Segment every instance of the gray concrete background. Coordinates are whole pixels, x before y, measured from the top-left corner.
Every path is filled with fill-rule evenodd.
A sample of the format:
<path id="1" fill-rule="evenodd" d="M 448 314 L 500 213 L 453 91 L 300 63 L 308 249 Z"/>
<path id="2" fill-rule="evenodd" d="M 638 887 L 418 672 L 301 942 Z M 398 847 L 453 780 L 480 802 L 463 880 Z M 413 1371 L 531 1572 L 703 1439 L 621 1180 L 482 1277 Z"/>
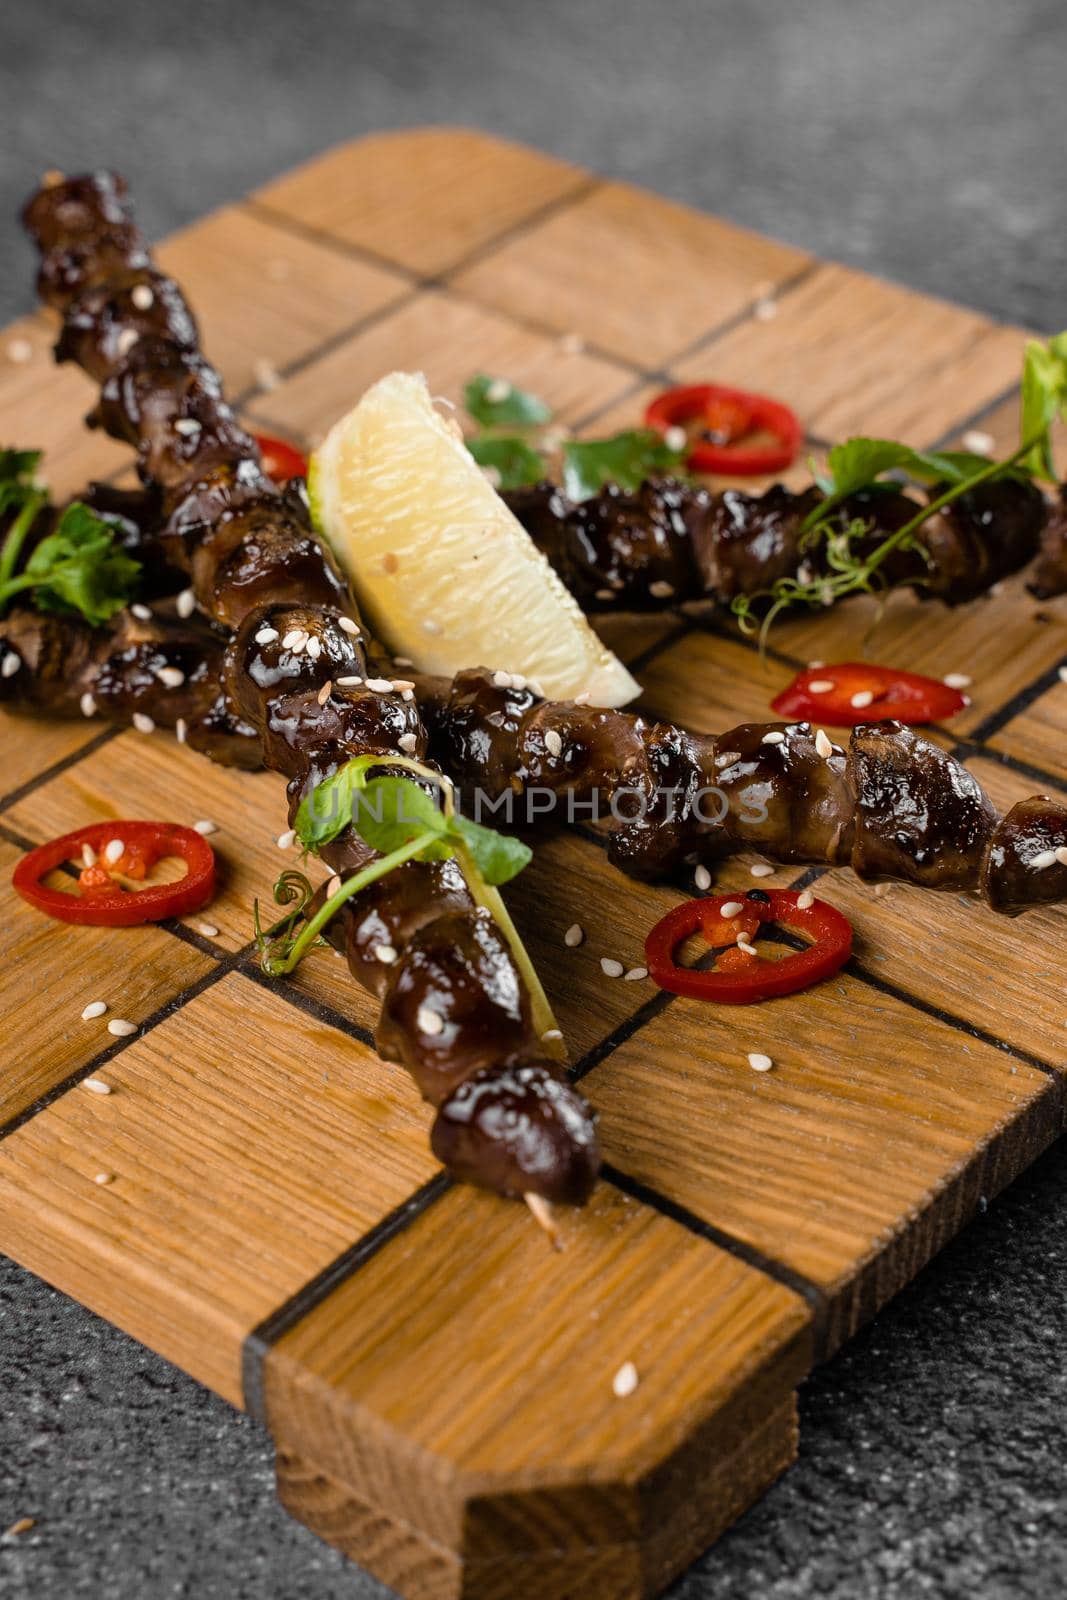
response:
<path id="1" fill-rule="evenodd" d="M 826 253 L 1048 330 L 1067 324 L 1062 171 L 1067 132 L 1067 11 L 1062 0 L 711 0 L 513 0 L 445 5 L 393 0 L 354 4 L 121 0 L 9 0 L 0 22 L 0 215 L 9 219 L 42 168 L 118 164 L 132 179 L 149 232 L 164 232 L 328 145 L 376 127 L 454 120 L 499 130 Z M 914 1596 L 1043 1597 L 1067 1591 L 1065 1348 L 1067 1341 L 1067 1158 L 1058 1149 L 983 1216 L 878 1321 L 804 1388 L 801 1462 L 677 1588 L 674 1600 L 913 1600 Z M 0 1595 L 24 1600 L 371 1600 L 385 1592 L 282 1516 L 272 1499 L 270 1445 L 261 1431 L 162 1362 L 11 1265 L 0 1261 L 0 1529 L 26 1514 L 39 1519 L 32 1534 L 0 1543 Z M 12 223 L 0 230 L 0 322 L 32 306 L 31 255 Z"/>

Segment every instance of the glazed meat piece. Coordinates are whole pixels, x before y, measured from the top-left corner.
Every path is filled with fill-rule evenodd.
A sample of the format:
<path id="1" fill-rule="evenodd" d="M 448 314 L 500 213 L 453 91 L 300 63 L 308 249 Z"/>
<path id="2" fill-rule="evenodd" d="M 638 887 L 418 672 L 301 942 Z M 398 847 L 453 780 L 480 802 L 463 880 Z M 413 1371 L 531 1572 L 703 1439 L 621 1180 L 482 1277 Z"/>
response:
<path id="1" fill-rule="evenodd" d="M 1029 588 L 1038 599 L 1050 598 L 1067 592 L 1067 486 L 1064 486 L 1042 533 L 1040 552 Z"/>

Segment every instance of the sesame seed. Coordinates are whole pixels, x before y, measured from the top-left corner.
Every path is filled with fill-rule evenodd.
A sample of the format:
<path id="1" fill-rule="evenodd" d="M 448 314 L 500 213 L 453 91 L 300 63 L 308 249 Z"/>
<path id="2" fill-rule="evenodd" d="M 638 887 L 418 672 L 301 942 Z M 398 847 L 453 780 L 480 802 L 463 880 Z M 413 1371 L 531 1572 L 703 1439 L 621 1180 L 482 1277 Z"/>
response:
<path id="1" fill-rule="evenodd" d="M 798 897 L 797 904 L 797 908 L 803 910 L 809 909 L 814 903 L 815 897 L 813 891 L 809 889 L 805 889 Z"/>
<path id="2" fill-rule="evenodd" d="M 759 1052 L 750 1052 L 747 1057 L 750 1067 L 757 1072 L 766 1072 L 772 1069 L 773 1065 L 773 1061 L 770 1056 Z"/>
<path id="3" fill-rule="evenodd" d="M 541 1036 L 541 1042 L 546 1043 L 562 1040 L 563 1034 L 559 1028 L 549 1028 Z"/>
<path id="4" fill-rule="evenodd" d="M 743 929 L 737 934 L 736 944 L 738 948 L 747 954 L 755 955 L 756 951 L 754 946 L 751 941 L 750 937 Z"/>
<path id="5" fill-rule="evenodd" d="M 501 403 L 511 395 L 512 387 L 508 381 L 501 378 L 492 380 L 486 388 L 486 399 L 493 404 Z"/>
<path id="6" fill-rule="evenodd" d="M 329 880 L 326 886 L 326 896 L 331 899 L 343 888 L 343 883 L 340 875 L 334 874 Z"/>
<path id="7" fill-rule="evenodd" d="M 1057 674 L 1060 681 L 1067 684 L 1067 665 L 1063 665 L 1058 668 Z"/>
<path id="8" fill-rule="evenodd" d="M 859 709 L 867 707 L 873 702 L 874 696 L 873 692 L 868 690 L 863 690 L 852 695 L 850 699 L 850 704 L 855 708 Z"/>
<path id="9" fill-rule="evenodd" d="M 811 680 L 807 685 L 808 692 L 817 695 L 826 693 L 832 690 L 834 686 L 833 680 L 823 679 Z"/>
<path id="10" fill-rule="evenodd" d="M 768 298 L 757 301 L 753 308 L 753 315 L 757 321 L 767 322 L 777 317 L 779 308 L 776 300 Z"/>
<path id="11" fill-rule="evenodd" d="M 276 844 L 279 849 L 286 850 L 292 846 L 295 840 L 296 836 L 295 830 L 289 829 L 282 833 L 277 837 Z"/>
<path id="12" fill-rule="evenodd" d="M 216 925 L 206 922 L 196 923 L 196 931 L 205 938 L 212 939 L 218 937 L 219 929 Z"/>
<path id="13" fill-rule="evenodd" d="M 118 335 L 116 341 L 116 350 L 119 357 L 125 357 L 139 341 L 140 335 L 137 330 L 130 328 L 124 328 Z"/>
<path id="14" fill-rule="evenodd" d="M 336 684 L 341 687 L 355 687 L 363 684 L 363 677 L 356 675 L 346 675 L 336 678 Z"/>
<path id="15" fill-rule="evenodd" d="M 627 1361 L 618 1370 L 614 1376 L 612 1386 L 615 1396 L 619 1398 L 627 1398 L 635 1392 L 639 1384 L 639 1377 L 636 1367 L 632 1361 Z"/>
<path id="16" fill-rule="evenodd" d="M 316 660 L 321 656 L 322 646 L 320 638 L 312 636 L 307 640 L 306 649 L 306 653 L 311 659 Z"/>
<path id="17" fill-rule="evenodd" d="M 575 948 L 581 945 L 585 937 L 584 930 L 580 924 L 574 922 L 566 931 L 564 935 L 564 943 L 567 948 Z"/>
<path id="18" fill-rule="evenodd" d="M 393 658 L 395 665 L 402 668 L 411 668 L 414 664 L 412 659 L 402 656 L 397 656 Z"/>
<path id="19" fill-rule="evenodd" d="M 972 429 L 963 434 L 961 442 L 964 449 L 973 454 L 987 456 L 991 455 L 995 447 L 995 441 L 992 435 L 982 430 Z"/>
<path id="20" fill-rule="evenodd" d="M 141 603 L 133 603 L 129 608 L 132 616 L 143 621 L 152 621 L 152 610 L 147 606 Z"/>
<path id="21" fill-rule="evenodd" d="M 969 675 L 957 672 L 946 674 L 943 680 L 946 686 L 957 689 L 964 689 L 972 685 L 973 679 Z"/>
<path id="22" fill-rule="evenodd" d="M 546 749 L 551 756 L 558 757 L 562 754 L 562 740 L 560 734 L 555 730 L 550 730 L 545 733 L 544 740 Z"/>
<path id="23" fill-rule="evenodd" d="M 568 332 L 559 337 L 558 346 L 562 353 L 570 355 L 581 354 L 585 349 L 585 341 L 578 333 Z"/>
<path id="24" fill-rule="evenodd" d="M 1046 870 L 1057 863 L 1057 855 L 1055 849 L 1048 849 L 1032 856 L 1028 863 L 1030 869 L 1038 871 Z"/>
<path id="25" fill-rule="evenodd" d="M 732 765 L 740 760 L 741 756 L 740 752 L 734 751 L 727 751 L 716 756 L 715 761 L 715 766 L 721 769 Z"/>
<path id="26" fill-rule="evenodd" d="M 111 1094 L 112 1090 L 111 1085 L 96 1077 L 87 1077 L 83 1082 L 83 1087 L 92 1093 L 105 1096 Z"/>
<path id="27" fill-rule="evenodd" d="M 382 678 L 368 678 L 366 681 L 366 687 L 374 693 L 391 693 L 393 689 L 393 685 L 391 680 Z"/>
<path id="28" fill-rule="evenodd" d="M 625 970 L 623 963 L 613 958 L 601 958 L 600 965 L 604 975 L 610 978 L 617 978 L 622 976 Z"/>
<path id="29" fill-rule="evenodd" d="M 600 601 L 604 602 L 613 601 L 616 597 L 614 592 L 610 589 L 602 589 L 595 590 L 595 598 Z"/>
<path id="30" fill-rule="evenodd" d="M 93 1181 L 100 1186 L 107 1186 L 113 1182 L 115 1176 L 112 1172 L 101 1171 L 96 1174 Z"/>
<path id="31" fill-rule="evenodd" d="M 762 737 L 761 743 L 769 745 L 782 744 L 785 740 L 785 733 L 779 730 L 772 730 Z"/>
<path id="32" fill-rule="evenodd" d="M 188 729 L 188 724 L 184 718 L 178 718 L 175 725 L 175 733 L 178 743 L 184 745 L 186 741 Z"/>
<path id="33" fill-rule="evenodd" d="M 173 666 L 164 666 L 156 671 L 156 677 L 166 688 L 176 688 L 185 683 L 185 673 L 180 669 Z"/>
<path id="34" fill-rule="evenodd" d="M 398 954 L 395 948 L 391 944 L 382 943 L 377 945 L 373 949 L 373 953 L 376 959 L 384 964 L 390 965 L 396 962 L 398 958 Z"/>
<path id="35" fill-rule="evenodd" d="M 710 889 L 712 882 L 712 876 L 708 866 L 701 864 L 696 867 L 694 874 L 694 880 L 695 886 L 699 891 L 704 892 Z"/>
<path id="36" fill-rule="evenodd" d="M 688 436 L 684 428 L 676 425 L 667 428 L 664 434 L 664 443 L 668 449 L 674 452 L 679 452 L 685 449 L 688 441 Z"/>
<path id="37" fill-rule="evenodd" d="M 493 672 L 491 680 L 494 686 L 505 688 L 511 687 L 511 675 L 504 671 L 498 670 Z"/>
<path id="38" fill-rule="evenodd" d="M 261 388 L 268 391 L 276 389 L 280 384 L 282 380 L 275 366 L 269 361 L 264 358 L 258 358 L 253 365 L 253 374 L 256 384 Z"/>
<path id="39" fill-rule="evenodd" d="M 175 604 L 177 615 L 182 619 L 188 619 L 192 614 L 196 606 L 195 594 L 192 588 L 186 588 L 177 595 Z"/>
<path id="40" fill-rule="evenodd" d="M 726 919 L 734 917 L 741 913 L 744 908 L 743 903 L 738 900 L 728 900 L 721 905 L 720 910 L 720 916 Z"/>
<path id="41" fill-rule="evenodd" d="M 254 635 L 254 639 L 257 644 L 263 645 L 267 645 L 278 640 L 279 636 L 278 630 L 271 627 L 267 626 L 262 628 Z"/>
<path id="42" fill-rule="evenodd" d="M 763 878 L 772 875 L 776 869 L 772 865 L 764 863 L 755 863 L 750 868 L 750 875 L 756 878 Z"/>
<path id="43" fill-rule="evenodd" d="M 125 852 L 125 845 L 123 840 L 119 838 L 112 838 L 106 845 L 103 853 L 107 862 L 113 864 L 120 860 Z"/>
<path id="44" fill-rule="evenodd" d="M 155 731 L 155 723 L 151 716 L 141 712 L 134 712 L 132 718 L 132 723 L 135 730 L 143 734 L 150 734 Z"/>
<path id="45" fill-rule="evenodd" d="M 213 820 L 207 819 L 202 819 L 194 822 L 193 827 L 196 832 L 204 836 L 209 836 L 219 831 L 219 824 Z"/>
<path id="46" fill-rule="evenodd" d="M 282 646 L 286 649 L 291 649 L 295 642 L 303 637 L 303 632 L 299 628 L 295 628 L 288 631 L 282 638 Z"/>
<path id="47" fill-rule="evenodd" d="M 81 1013 L 81 1020 L 86 1021 L 94 1020 L 105 1014 L 108 1008 L 107 1003 L 102 1000 L 97 1000 L 91 1002 L 85 1006 Z"/>
<path id="48" fill-rule="evenodd" d="M 91 692 L 87 691 L 81 695 L 79 703 L 82 715 L 88 718 L 93 717 L 96 713 L 97 708 L 95 698 Z"/>
<path id="49" fill-rule="evenodd" d="M 1055 849 L 1055 854 L 1057 862 L 1062 865 L 1067 866 L 1067 846 L 1060 846 Z"/>
<path id="50" fill-rule="evenodd" d="M 196 418 L 182 418 L 176 420 L 174 424 L 175 432 L 184 437 L 194 437 L 201 433 L 202 425 Z"/>
<path id="51" fill-rule="evenodd" d="M 444 1030 L 444 1021 L 438 1013 L 428 1006 L 423 1005 L 418 1008 L 416 1019 L 419 1030 L 424 1033 L 433 1036 L 439 1035 Z"/>
<path id="52" fill-rule="evenodd" d="M 626 981 L 640 981 L 648 977 L 648 969 L 644 966 L 637 966 L 625 972 L 624 976 Z"/>
<path id="53" fill-rule="evenodd" d="M 656 580 L 649 584 L 649 594 L 655 598 L 662 599 L 669 598 L 675 594 L 674 586 L 669 582 L 665 580 Z"/>
<path id="54" fill-rule="evenodd" d="M 501 472 L 496 466 L 490 464 L 481 466 L 481 471 L 488 484 L 495 489 L 500 489 L 503 480 Z"/>
<path id="55" fill-rule="evenodd" d="M 393 689 L 400 692 L 413 691 L 415 686 L 414 681 L 409 679 L 397 678 L 393 680 Z"/>
<path id="56" fill-rule="evenodd" d="M 401 750 L 409 754 L 416 750 L 418 742 L 417 735 L 412 731 L 407 731 L 398 738 L 398 745 Z"/>
<path id="57" fill-rule="evenodd" d="M 147 284 L 139 283 L 132 288 L 131 295 L 131 301 L 134 307 L 139 310 L 149 310 L 154 302 L 154 295 L 152 290 Z"/>
<path id="58" fill-rule="evenodd" d="M 31 342 L 27 339 L 17 338 L 9 341 L 6 347 L 6 353 L 9 360 L 15 364 L 26 364 L 32 360 L 34 352 Z"/>
<path id="59" fill-rule="evenodd" d="M 819 728 L 815 737 L 815 748 L 819 756 L 828 760 L 834 753 L 834 745 L 824 730 Z"/>
<path id="60" fill-rule="evenodd" d="M 440 625 L 432 619 L 425 619 L 422 624 L 423 631 L 431 635 L 439 635 L 442 631 Z"/>
<path id="61" fill-rule="evenodd" d="M 129 1037 L 137 1032 L 137 1025 L 125 1019 L 114 1018 L 107 1025 L 108 1030 L 113 1036 L 122 1038 Z"/>
<path id="62" fill-rule="evenodd" d="M 414 689 L 404 689 L 401 693 L 401 699 L 406 702 L 411 703 L 414 699 Z"/>
<path id="63" fill-rule="evenodd" d="M 8 651 L 0 664 L 0 675 L 5 679 L 9 679 L 19 671 L 21 664 L 21 658 L 14 651 Z"/>
<path id="64" fill-rule="evenodd" d="M 822 660 L 809 660 L 807 663 L 808 670 L 817 670 L 825 667 L 826 663 Z"/>
<path id="65" fill-rule="evenodd" d="M 326 680 L 319 690 L 316 698 L 319 705 L 324 706 L 331 695 L 333 686 L 332 680 Z"/>
<path id="66" fill-rule="evenodd" d="M 84 866 L 88 868 L 96 864 L 98 859 L 96 851 L 87 842 L 83 842 L 81 849 L 81 858 Z"/>
<path id="67" fill-rule="evenodd" d="M 347 634 L 354 636 L 358 636 L 360 631 L 358 626 L 355 621 L 345 615 L 338 619 L 338 626 Z"/>

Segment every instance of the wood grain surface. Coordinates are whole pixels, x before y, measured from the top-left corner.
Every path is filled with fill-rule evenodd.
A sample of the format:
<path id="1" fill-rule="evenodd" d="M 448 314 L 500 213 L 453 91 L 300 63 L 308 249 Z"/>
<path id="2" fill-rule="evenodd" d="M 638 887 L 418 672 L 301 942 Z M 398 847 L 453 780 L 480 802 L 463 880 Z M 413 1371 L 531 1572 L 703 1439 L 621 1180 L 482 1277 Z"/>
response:
<path id="1" fill-rule="evenodd" d="M 108 736 L 96 722 L 36 725 L 4 714 L 0 820 L 0 1032 L 0 1247 L 269 1422 L 279 1443 L 279 1493 L 292 1511 L 413 1600 L 637 1600 L 660 1589 L 779 1473 L 795 1451 L 795 1384 L 1058 1134 L 1063 1122 L 1062 907 L 1002 920 L 960 896 L 863 887 L 845 871 L 822 874 L 816 890 L 846 910 L 857 931 L 854 962 L 821 989 L 736 1015 L 602 974 L 602 955 L 638 967 L 645 931 L 685 885 L 645 888 L 618 878 L 593 834 L 547 836 L 509 895 L 601 1119 L 609 1172 L 587 1211 L 563 1217 L 564 1252 L 554 1253 L 523 1209 L 441 1183 L 426 1143 L 428 1116 L 406 1076 L 373 1054 L 374 1007 L 331 953 L 316 950 L 290 983 L 265 986 L 250 948 L 252 904 L 294 858 L 277 848 L 286 813 L 279 780 L 216 769 L 161 734 Z M 453 403 L 478 369 L 533 387 L 578 432 L 632 426 L 666 378 L 734 382 L 775 393 L 801 415 L 813 452 L 848 431 L 896 433 L 923 445 L 984 429 L 999 451 L 1015 438 L 1021 333 L 474 131 L 425 129 L 381 135 L 330 153 L 163 245 L 246 417 L 310 444 L 386 369 L 416 367 Z M 1066 601 L 1036 604 L 1018 578 L 956 612 L 895 594 L 879 620 L 866 600 L 781 623 L 766 661 L 706 607 L 601 625 L 644 682 L 644 710 L 710 730 L 762 719 L 799 662 L 862 658 L 973 678 L 970 708 L 934 738 L 959 748 L 999 805 L 1067 782 Z M 90 820 L 144 815 L 214 821 L 222 888 L 209 913 L 129 934 L 43 925 L 10 892 L 9 870 L 27 845 Z M 93 475 L 129 478 L 131 454 L 81 426 L 94 393 L 80 374 L 50 365 L 51 321 L 40 313 L 0 337 L 0 438 L 47 449 L 46 474 L 60 496 Z M 128 1040 L 79 1014 L 97 996 L 139 1027 Z M 757 856 L 723 863 L 718 887 L 749 888 Z M 638 1386 L 620 1397 L 613 1380 L 632 1360 Z M 753 1072 L 748 1051 L 772 1055 L 771 1072 Z M 798 869 L 777 868 L 762 884 L 795 882 Z M 561 936 L 573 921 L 587 934 L 575 950 Z M 98 1096 L 78 1080 L 91 1073 L 114 1090 Z"/>

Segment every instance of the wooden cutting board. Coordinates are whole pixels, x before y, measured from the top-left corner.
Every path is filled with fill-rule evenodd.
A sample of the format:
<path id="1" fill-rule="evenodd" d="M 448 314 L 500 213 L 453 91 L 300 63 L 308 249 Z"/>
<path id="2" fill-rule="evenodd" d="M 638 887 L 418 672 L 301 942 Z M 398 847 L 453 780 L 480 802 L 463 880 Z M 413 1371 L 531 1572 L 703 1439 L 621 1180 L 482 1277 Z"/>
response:
<path id="1" fill-rule="evenodd" d="M 293 1513 L 412 1600 L 629 1600 L 658 1592 L 750 1504 L 796 1454 L 795 1386 L 1058 1135 L 1064 1110 L 1063 910 L 1003 920 L 959 897 L 862 887 L 846 871 L 821 874 L 818 889 L 854 920 L 857 955 L 838 979 L 812 992 L 739 1013 L 603 976 L 602 955 L 637 965 L 645 931 L 678 894 L 622 880 L 585 835 L 550 839 L 509 895 L 559 1013 L 585 1088 L 601 1114 L 608 1169 L 589 1209 L 563 1218 L 564 1252 L 552 1253 L 524 1209 L 448 1184 L 427 1151 L 428 1114 L 405 1075 L 373 1053 L 373 1007 L 330 954 L 316 953 L 289 984 L 265 982 L 251 950 L 251 908 L 288 860 L 275 843 L 285 815 L 280 780 L 218 770 L 162 736 L 4 718 L 0 810 L 0 1248 L 266 1422 L 277 1443 L 279 1494 Z M 435 393 L 455 398 L 475 370 L 501 374 L 542 393 L 575 430 L 631 425 L 664 382 L 713 379 L 777 393 L 803 416 L 813 450 L 850 432 L 890 433 L 929 447 L 978 426 L 1003 446 L 1012 434 L 1021 333 L 480 133 L 443 129 L 381 135 L 341 148 L 181 233 L 160 251 L 201 315 L 206 344 L 247 418 L 308 445 L 387 368 L 423 368 Z M 895 596 L 877 635 L 877 658 L 930 673 L 971 673 L 974 703 L 946 735 L 1001 804 L 1067 783 L 1064 603 L 1037 607 L 1018 580 L 959 613 Z M 224 884 L 209 919 L 137 931 L 75 930 L 41 922 L 9 890 L 10 867 L 30 844 L 100 817 L 213 819 Z M 799 662 L 856 656 L 871 618 L 865 601 L 781 625 L 767 663 L 711 614 L 612 622 L 608 637 L 639 673 L 648 707 L 704 729 L 760 718 Z M 130 470 L 126 452 L 80 426 L 91 388 L 48 358 L 52 330 L 42 314 L 9 329 L 0 346 L 0 440 L 44 449 L 56 493 Z M 125 1040 L 79 1014 L 96 997 L 139 1027 Z M 751 857 L 723 870 L 723 885 L 749 888 Z M 614 1377 L 632 1361 L 638 1387 L 618 1396 Z M 748 1051 L 771 1054 L 773 1071 L 753 1073 Z M 577 951 L 562 942 L 575 920 L 588 935 Z"/>

